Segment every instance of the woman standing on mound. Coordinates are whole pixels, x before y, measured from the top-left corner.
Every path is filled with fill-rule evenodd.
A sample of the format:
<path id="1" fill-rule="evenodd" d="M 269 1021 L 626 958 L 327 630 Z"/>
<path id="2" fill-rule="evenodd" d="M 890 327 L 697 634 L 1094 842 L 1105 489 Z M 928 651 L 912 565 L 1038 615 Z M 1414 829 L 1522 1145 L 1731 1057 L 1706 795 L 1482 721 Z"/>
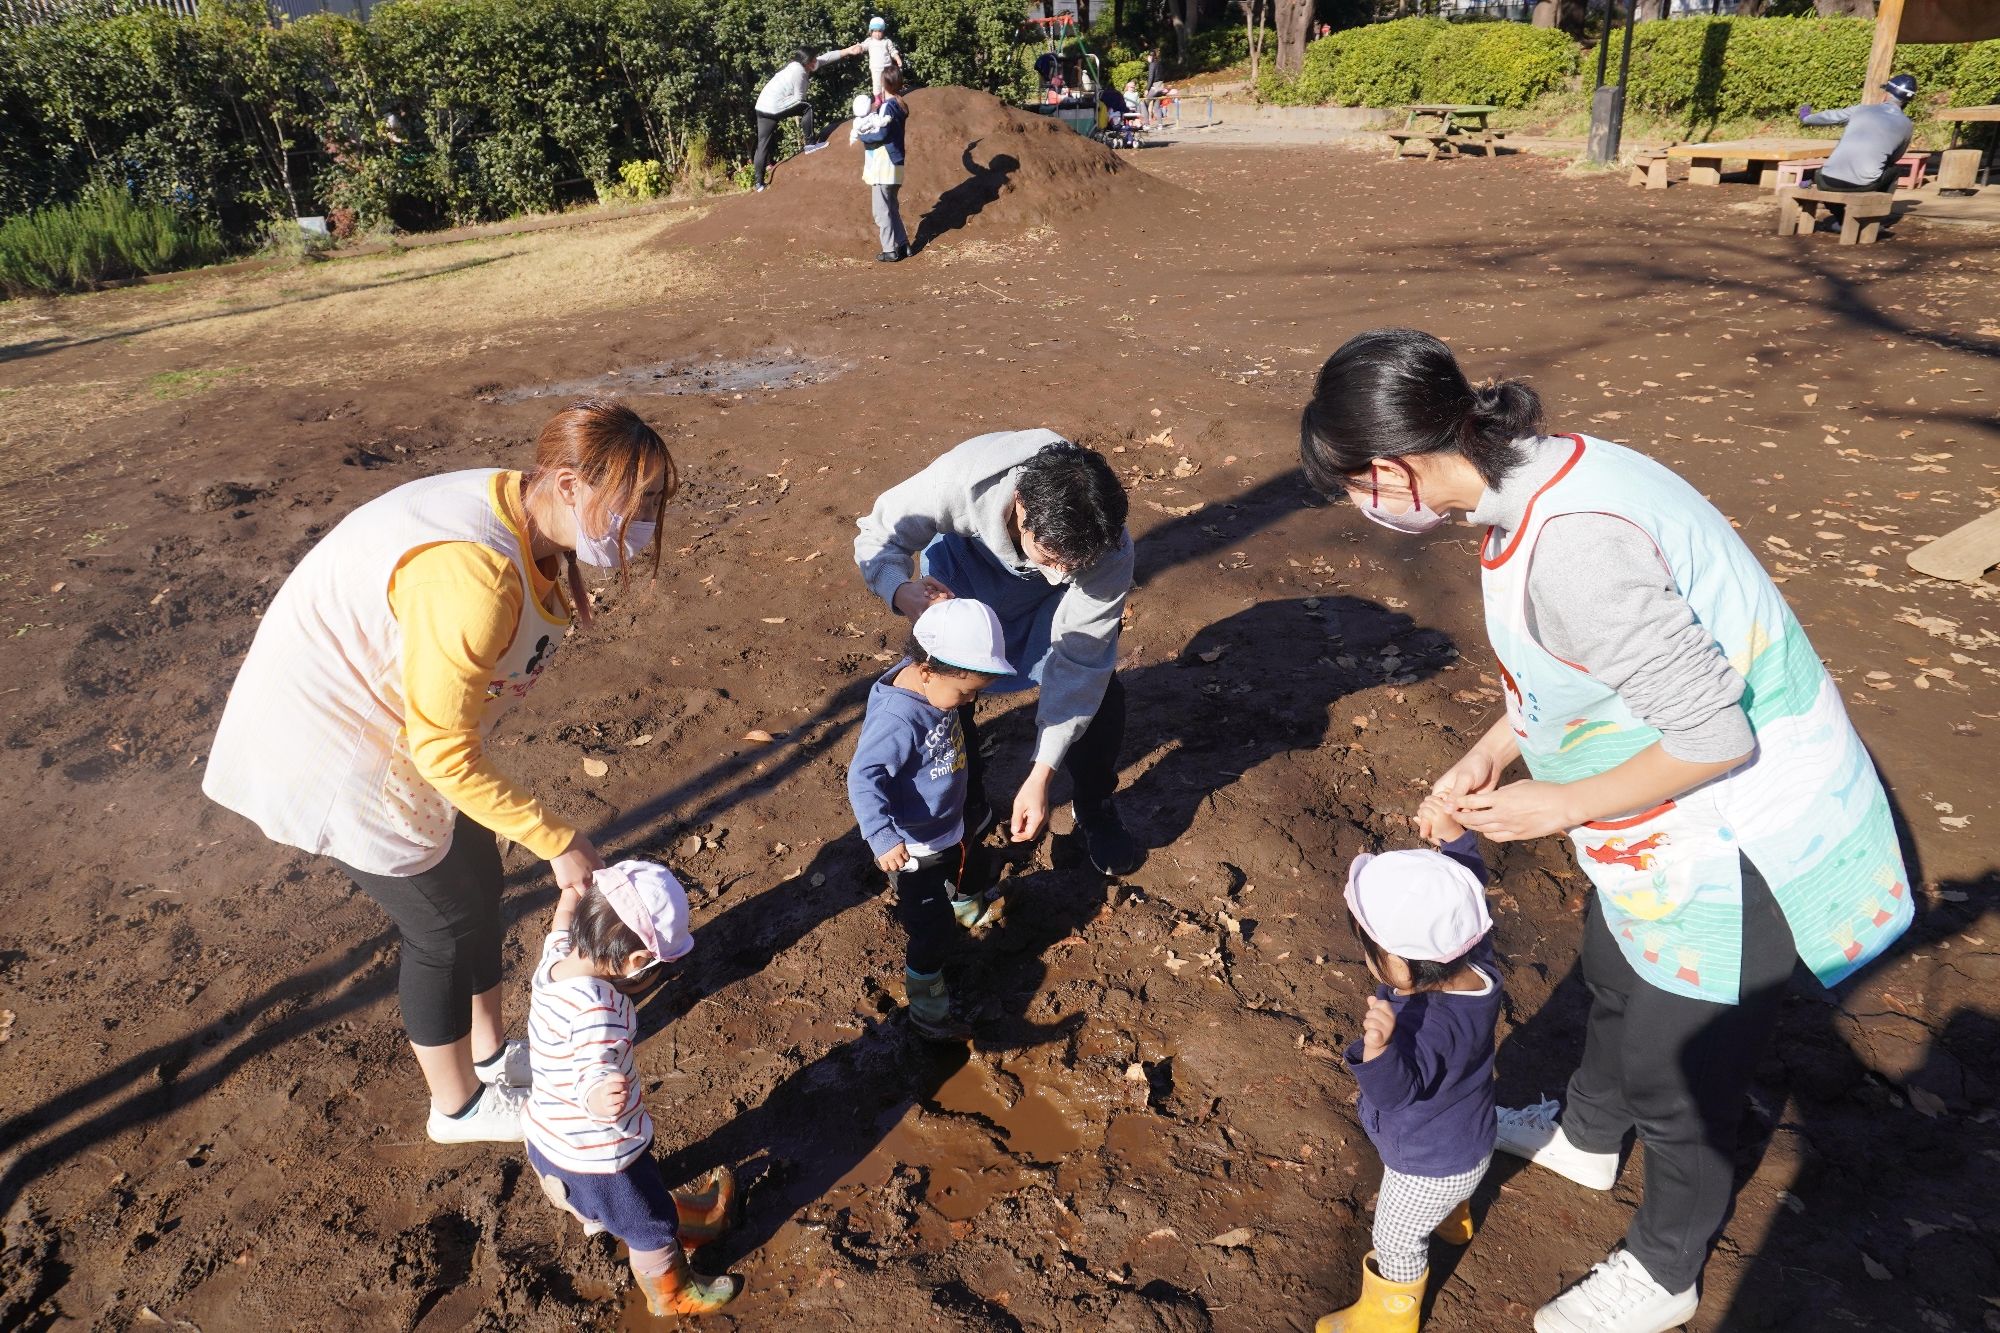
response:
<path id="1" fill-rule="evenodd" d="M 1829 676 L 1770 577 L 1721 514 L 1680 476 L 1642 454 L 1593 437 L 1543 434 L 1541 401 L 1519 380 L 1473 389 L 1441 340 L 1410 329 L 1384 329 L 1355 336 L 1326 362 L 1300 424 L 1303 470 L 1322 493 L 1346 492 L 1367 519 L 1401 533 L 1429 531 L 1456 509 L 1487 529 L 1480 556 L 1487 628 L 1506 692 L 1506 714 L 1432 789 L 1452 819 L 1499 842 L 1567 832 L 1594 887 L 1586 916 L 1580 968 L 1593 998 L 1581 1067 L 1569 1081 L 1567 1103 L 1499 1111 L 1497 1147 L 1600 1191 L 1615 1185 L 1624 1133 L 1633 1129 L 1646 1150 L 1644 1195 L 1621 1248 L 1535 1315 L 1537 1333 L 1665 1333 L 1696 1313 L 1700 1270 L 1730 1203 L 1736 1132 L 1751 1077 L 1775 1026 L 1780 996 L 1800 957 L 1830 986 L 1884 951 L 1912 921 L 1912 904 L 1884 790 Z M 1532 780 L 1500 783 L 1513 760 L 1524 759 Z"/>
<path id="2" fill-rule="evenodd" d="M 405 1028 L 432 1095 L 427 1131 L 435 1142 L 521 1141 L 520 1111 L 530 1080 L 527 1046 L 505 1037 L 501 1016 L 503 870 L 495 833 L 549 861 L 559 887 L 580 893 L 604 864 L 588 839 L 552 816 L 483 754 L 483 737 L 544 672 L 575 618 L 592 623 L 577 561 L 621 571 L 649 550 L 658 571 L 658 509 L 677 487 L 676 468 L 660 436 L 624 405 L 586 401 L 559 412 L 543 428 L 528 472 L 480 468 L 406 483 L 354 510 L 301 561 L 270 604 L 236 680 L 209 756 L 203 790 L 213 800 L 253 820 L 272 840 L 330 857 L 395 920 L 401 932 L 400 999 Z"/>

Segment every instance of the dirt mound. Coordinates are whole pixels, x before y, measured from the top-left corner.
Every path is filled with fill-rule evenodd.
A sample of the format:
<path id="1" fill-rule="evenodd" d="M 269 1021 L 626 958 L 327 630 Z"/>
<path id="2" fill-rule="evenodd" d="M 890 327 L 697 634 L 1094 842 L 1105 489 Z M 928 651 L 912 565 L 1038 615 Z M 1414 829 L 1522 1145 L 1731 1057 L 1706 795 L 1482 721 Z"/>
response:
<path id="1" fill-rule="evenodd" d="M 1144 218 L 1178 206 L 1186 192 L 1135 168 L 1115 151 L 1080 135 L 1053 118 L 1015 109 L 989 94 L 960 87 L 938 87 L 909 93 L 905 182 L 899 206 L 916 250 L 959 229 L 986 240 L 1012 237 L 1035 226 L 1055 224 L 1089 210 L 1095 222 Z M 843 121 L 827 135 L 828 148 L 781 163 L 767 192 L 732 200 L 687 227 L 673 229 L 660 243 L 673 247 L 749 242 L 763 247 L 798 246 L 836 250 L 875 249 L 869 190 L 861 183 L 862 149 L 849 141 L 848 122 Z"/>

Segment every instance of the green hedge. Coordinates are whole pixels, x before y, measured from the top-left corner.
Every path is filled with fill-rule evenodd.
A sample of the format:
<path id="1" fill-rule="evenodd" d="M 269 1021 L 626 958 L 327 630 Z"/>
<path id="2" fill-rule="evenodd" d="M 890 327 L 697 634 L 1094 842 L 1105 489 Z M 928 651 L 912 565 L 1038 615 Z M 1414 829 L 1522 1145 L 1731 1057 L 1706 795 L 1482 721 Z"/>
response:
<path id="1" fill-rule="evenodd" d="M 1668 115 L 1685 116 L 1691 123 L 1784 116 L 1803 102 L 1819 108 L 1848 106 L 1860 100 L 1873 34 L 1873 20 L 1800 18 L 1780 19 L 1715 18 L 1642 23 L 1635 28 L 1630 97 L 1634 104 Z M 1968 45 L 1917 45 L 1898 48 L 1895 70 L 1915 75 L 1922 95 L 1949 91 L 1956 105 L 1981 105 L 2000 93 L 2000 41 Z M 1911 110 L 1921 120 L 1936 98 L 1924 95 Z"/>
<path id="2" fill-rule="evenodd" d="M 272 219 L 352 208 L 362 225 L 435 226 L 547 209 L 612 187 L 626 161 L 659 161 L 670 176 L 690 164 L 747 157 L 754 133 L 753 103 L 760 86 L 801 45 L 821 49 L 859 39 L 872 12 L 884 13 L 916 80 L 1018 95 L 1031 81 L 1014 47 L 1021 11 L 1012 0 L 401 0 L 377 8 L 370 24 L 324 14 L 272 27 L 259 0 L 206 0 L 193 18 L 150 7 L 77 14 L 60 22 L 0 29 L 0 217 L 78 199 L 95 172 L 242 242 Z M 854 59 L 830 67 L 812 82 L 815 109 L 836 120 L 867 71 Z"/>
<path id="3" fill-rule="evenodd" d="M 1452 101 L 1518 107 L 1561 85 L 1578 67 L 1578 47 L 1561 31 L 1511 23 L 1451 23 L 1435 18 L 1411 18 L 1343 30 L 1308 44 L 1300 77 L 1287 81 L 1270 74 L 1260 82 L 1263 99 L 1288 104 L 1391 106 L 1416 101 Z"/>
<path id="4" fill-rule="evenodd" d="M 1873 33 L 1872 19 L 1716 18 L 1641 22 L 1634 31 L 1631 95 L 1634 105 L 1696 123 L 1783 116 L 1805 101 L 1817 107 L 1839 107 L 1858 102 Z M 1580 70 L 1586 53 L 1560 31 L 1510 23 L 1450 23 L 1437 19 L 1413 18 L 1345 30 L 1309 44 L 1300 78 L 1288 81 L 1267 74 L 1259 91 L 1264 100 L 1280 103 L 1391 106 L 1420 100 L 1486 103 L 1519 108 L 1562 86 Z M 1978 105 L 2000 101 L 2000 41 L 1961 46 L 1909 46 L 1899 49 L 1896 69 L 1914 74 L 1924 95 L 1911 111 L 1920 120 L 1937 104 Z"/>
<path id="5" fill-rule="evenodd" d="M 51 293 L 98 286 L 108 280 L 168 271 L 213 261 L 223 252 L 221 237 L 210 226 L 192 221 L 171 207 L 138 204 L 126 189 L 97 180 L 74 205 L 59 205 L 0 222 L 0 290 L 11 296 Z"/>

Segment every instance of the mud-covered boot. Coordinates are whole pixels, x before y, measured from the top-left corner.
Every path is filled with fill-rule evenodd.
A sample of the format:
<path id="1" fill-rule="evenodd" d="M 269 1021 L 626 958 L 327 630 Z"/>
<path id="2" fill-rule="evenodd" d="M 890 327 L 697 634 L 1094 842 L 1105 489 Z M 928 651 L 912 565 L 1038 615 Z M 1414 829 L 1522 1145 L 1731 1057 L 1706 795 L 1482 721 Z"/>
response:
<path id="1" fill-rule="evenodd" d="M 954 888 L 949 897 L 949 904 L 960 925 L 968 929 L 997 925 L 1004 919 L 1005 907 L 1004 891 L 997 886 L 979 894 L 961 897 Z"/>
<path id="2" fill-rule="evenodd" d="M 706 1282 L 697 1277 L 690 1268 L 684 1250 L 677 1248 L 669 1267 L 664 1273 L 649 1275 L 633 1270 L 635 1281 L 645 1297 L 649 1312 L 658 1318 L 673 1314 L 696 1316 L 717 1311 L 732 1301 L 742 1290 L 741 1279 L 734 1275 L 728 1275 Z"/>
<path id="3" fill-rule="evenodd" d="M 1376 1254 L 1371 1250 L 1364 1259 L 1362 1292 L 1356 1303 L 1344 1309 L 1321 1317 L 1315 1325 L 1315 1333 L 1417 1333 L 1428 1270 L 1413 1282 L 1397 1283 L 1382 1277 L 1375 1265 Z"/>
<path id="4" fill-rule="evenodd" d="M 725 1165 L 712 1171 L 704 1189 L 697 1192 L 674 1192 L 672 1196 L 677 1215 L 679 1238 L 684 1249 L 691 1250 L 718 1239 L 735 1225 L 739 1197 L 737 1181 L 732 1170 Z"/>
<path id="5" fill-rule="evenodd" d="M 953 1017 L 950 1011 L 950 996 L 941 971 L 925 975 L 906 968 L 906 992 L 908 1000 L 908 1019 L 912 1027 L 926 1039 L 941 1042 L 965 1042 L 973 1036 L 972 1029 L 963 1020 Z"/>
<path id="6" fill-rule="evenodd" d="M 1439 1239 L 1449 1244 L 1460 1246 L 1468 1245 L 1475 1234 L 1469 1199 L 1460 1203 L 1434 1230 L 1433 1234 Z"/>

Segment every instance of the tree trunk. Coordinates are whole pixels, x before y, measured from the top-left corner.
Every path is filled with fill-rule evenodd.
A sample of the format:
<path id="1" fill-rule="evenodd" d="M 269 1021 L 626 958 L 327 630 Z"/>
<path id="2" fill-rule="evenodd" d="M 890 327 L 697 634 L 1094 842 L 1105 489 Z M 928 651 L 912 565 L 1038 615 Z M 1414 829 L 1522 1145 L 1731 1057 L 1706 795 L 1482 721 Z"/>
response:
<path id="1" fill-rule="evenodd" d="M 1112 30 L 1114 36 L 1122 36 L 1122 8 L 1123 0 L 1113 0 L 1113 23 Z"/>
<path id="2" fill-rule="evenodd" d="M 1555 28 L 1557 24 L 1557 15 L 1558 5 L 1557 0 L 1536 0 L 1532 14 L 1532 26 L 1539 28 Z"/>
<path id="3" fill-rule="evenodd" d="M 1551 0 L 1554 10 L 1554 20 L 1552 26 L 1559 28 L 1575 39 L 1581 40 L 1584 33 L 1588 9 L 1587 0 Z"/>
<path id="4" fill-rule="evenodd" d="M 1313 16 L 1313 0 L 1274 0 L 1274 24 L 1277 40 L 1276 61 L 1279 73 L 1296 78 L 1302 70 L 1304 53 Z"/>
<path id="5" fill-rule="evenodd" d="M 1076 0 L 1076 8 L 1078 28 L 1081 33 L 1088 34 L 1091 24 L 1090 0 Z"/>

